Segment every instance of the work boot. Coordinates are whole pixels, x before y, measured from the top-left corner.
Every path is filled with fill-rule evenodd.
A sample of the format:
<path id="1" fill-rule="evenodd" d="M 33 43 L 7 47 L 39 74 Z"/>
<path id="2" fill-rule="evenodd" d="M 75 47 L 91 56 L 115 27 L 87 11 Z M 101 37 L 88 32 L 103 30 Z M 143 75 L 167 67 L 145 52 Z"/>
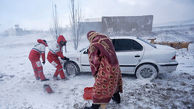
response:
<path id="1" fill-rule="evenodd" d="M 40 81 L 48 81 L 50 80 L 46 78 L 42 80 Z"/>
<path id="2" fill-rule="evenodd" d="M 53 80 L 58 80 L 60 79 L 56 76 L 53 76 Z"/>
<path id="3" fill-rule="evenodd" d="M 86 107 L 83 109 L 99 109 L 100 108 L 100 104 L 92 104 L 92 106 L 90 107 Z"/>
<path id="4" fill-rule="evenodd" d="M 120 96 L 119 92 L 117 92 L 113 95 L 112 100 L 119 104 L 120 102 Z"/>
<path id="5" fill-rule="evenodd" d="M 66 78 L 62 78 L 62 80 L 67 81 L 65 80 L 69 80 L 69 78 L 65 77 Z"/>
<path id="6" fill-rule="evenodd" d="M 36 80 L 40 80 L 40 77 L 36 77 L 35 76 Z"/>

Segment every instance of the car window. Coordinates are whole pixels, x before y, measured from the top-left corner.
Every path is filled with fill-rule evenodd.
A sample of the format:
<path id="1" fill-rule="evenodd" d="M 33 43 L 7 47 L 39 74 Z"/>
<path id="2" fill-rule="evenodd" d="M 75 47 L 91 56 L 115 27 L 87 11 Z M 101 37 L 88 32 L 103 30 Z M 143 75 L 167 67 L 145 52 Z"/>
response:
<path id="1" fill-rule="evenodd" d="M 115 48 L 115 51 L 139 51 L 143 50 L 143 46 L 136 41 L 131 39 L 113 39 L 112 42 L 113 40 L 113 44 Z"/>

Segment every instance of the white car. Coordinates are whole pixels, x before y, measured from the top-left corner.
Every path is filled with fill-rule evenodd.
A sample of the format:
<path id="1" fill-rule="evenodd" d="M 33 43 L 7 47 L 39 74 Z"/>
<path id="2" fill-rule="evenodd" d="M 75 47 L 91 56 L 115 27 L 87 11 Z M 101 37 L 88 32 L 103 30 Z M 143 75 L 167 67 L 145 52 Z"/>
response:
<path id="1" fill-rule="evenodd" d="M 148 79 L 152 80 L 157 77 L 158 73 L 171 72 L 175 71 L 178 64 L 176 60 L 176 51 L 172 47 L 161 45 L 154 45 L 140 38 L 131 36 L 120 36 L 118 37 L 111 37 L 117 56 L 120 66 L 121 72 L 124 74 L 136 74 L 136 77 L 140 79 Z M 88 48 L 86 48 L 77 53 L 68 53 L 64 55 L 68 57 L 72 60 L 65 63 L 64 64 L 64 69 L 66 69 L 67 74 L 77 74 L 81 72 L 91 72 L 88 56 Z"/>

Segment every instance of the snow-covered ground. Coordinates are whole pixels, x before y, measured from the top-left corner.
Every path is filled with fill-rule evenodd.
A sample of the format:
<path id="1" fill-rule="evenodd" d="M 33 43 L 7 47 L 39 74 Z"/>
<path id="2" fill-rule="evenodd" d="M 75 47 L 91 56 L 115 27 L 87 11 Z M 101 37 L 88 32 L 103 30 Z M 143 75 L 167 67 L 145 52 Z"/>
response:
<path id="1" fill-rule="evenodd" d="M 85 106 L 91 105 L 91 101 L 84 101 L 83 97 L 83 89 L 88 86 L 92 86 L 94 82 L 94 78 L 92 77 L 90 73 L 85 73 L 78 75 L 75 77 L 69 77 L 69 80 L 53 80 L 52 77 L 56 69 L 48 62 L 44 66 L 44 73 L 50 80 L 46 82 L 42 82 L 35 80 L 33 70 L 30 62 L 28 59 L 28 55 L 33 45 L 37 38 L 41 38 L 46 39 L 49 43 L 53 40 L 51 36 L 43 34 L 30 34 L 32 35 L 20 36 L 16 36 L 0 37 L 0 80 L 0 109 L 81 109 Z M 194 108 L 194 43 L 189 46 L 189 51 L 183 49 L 177 50 L 177 60 L 179 64 L 176 71 L 169 73 L 161 74 L 157 79 L 152 82 L 144 81 L 137 80 L 134 75 L 123 75 L 123 86 L 124 91 L 121 95 L 121 104 L 115 104 L 112 100 L 108 105 L 108 109 L 175 109 L 190 109 Z M 53 89 L 55 93 L 49 94 L 44 91 L 43 86 L 44 83 L 50 84 Z M 69 41 L 68 44 L 67 50 L 70 51 L 73 49 L 71 41 Z M 83 38 L 85 41 L 81 43 L 80 49 L 89 43 Z M 174 37 L 184 40 L 184 38 L 179 35 L 174 34 Z M 193 34 L 189 36 L 189 37 L 194 38 L 193 33 L 194 31 L 188 30 L 189 34 Z M 159 35 L 156 37 L 163 40 L 168 40 L 168 37 L 165 39 Z M 173 38 L 170 38 L 170 41 L 173 41 Z M 68 36 L 66 40 L 70 40 Z"/>

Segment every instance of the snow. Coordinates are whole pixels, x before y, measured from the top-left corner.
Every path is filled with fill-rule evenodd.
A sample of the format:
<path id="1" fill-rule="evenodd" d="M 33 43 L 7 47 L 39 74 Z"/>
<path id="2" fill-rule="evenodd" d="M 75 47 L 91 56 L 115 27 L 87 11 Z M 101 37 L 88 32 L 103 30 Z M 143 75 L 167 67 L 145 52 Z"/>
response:
<path id="1" fill-rule="evenodd" d="M 28 56 L 33 44 L 38 38 L 42 38 L 47 40 L 49 44 L 54 40 L 51 36 L 47 34 L 31 34 L 23 36 L 15 36 L 1 37 L 0 44 L 0 67 L 1 65 L 0 74 L 0 109 L 81 109 L 85 106 L 90 106 L 92 102 L 90 101 L 84 101 L 83 97 L 83 90 L 85 87 L 92 86 L 94 82 L 94 78 L 92 77 L 90 73 L 83 73 L 78 75 L 74 77 L 68 77 L 68 80 L 53 80 L 52 77 L 56 69 L 48 62 L 44 65 L 44 75 L 51 80 L 45 82 L 37 81 L 34 76 L 32 67 L 30 61 L 28 60 Z M 179 109 L 194 108 L 194 44 L 189 45 L 189 52 L 185 49 L 181 49 L 177 50 L 177 60 L 179 64 L 176 71 L 169 73 L 160 74 L 158 78 L 152 82 L 146 81 L 137 80 L 134 75 L 123 75 L 123 87 L 124 91 L 121 95 L 121 104 L 117 104 L 112 101 L 108 104 L 108 109 L 148 109 L 152 108 L 157 109 L 177 108 Z M 46 93 L 43 88 L 43 84 L 50 84 L 54 91 L 54 93 L 50 94 Z M 68 43 L 67 44 L 67 51 L 73 51 L 73 46 L 72 42 L 69 36 L 67 36 Z M 188 40 L 194 36 L 190 35 L 190 38 L 180 36 L 176 34 L 169 34 L 173 37 L 183 40 Z M 157 35 L 158 41 L 164 40 L 173 41 L 173 38 L 163 37 L 161 35 Z M 79 49 L 89 44 L 85 38 L 83 38 Z M 188 29 L 187 33 L 188 32 L 193 34 L 194 32 Z M 48 53 L 48 47 L 46 51 Z"/>
<path id="2" fill-rule="evenodd" d="M 155 38 L 157 38 L 156 41 L 175 41 L 173 42 L 178 41 L 193 41 L 194 43 L 194 24 L 189 24 L 191 25 L 187 24 L 189 25 L 183 25 L 171 26 L 157 27 L 153 28 L 153 33 Z"/>

